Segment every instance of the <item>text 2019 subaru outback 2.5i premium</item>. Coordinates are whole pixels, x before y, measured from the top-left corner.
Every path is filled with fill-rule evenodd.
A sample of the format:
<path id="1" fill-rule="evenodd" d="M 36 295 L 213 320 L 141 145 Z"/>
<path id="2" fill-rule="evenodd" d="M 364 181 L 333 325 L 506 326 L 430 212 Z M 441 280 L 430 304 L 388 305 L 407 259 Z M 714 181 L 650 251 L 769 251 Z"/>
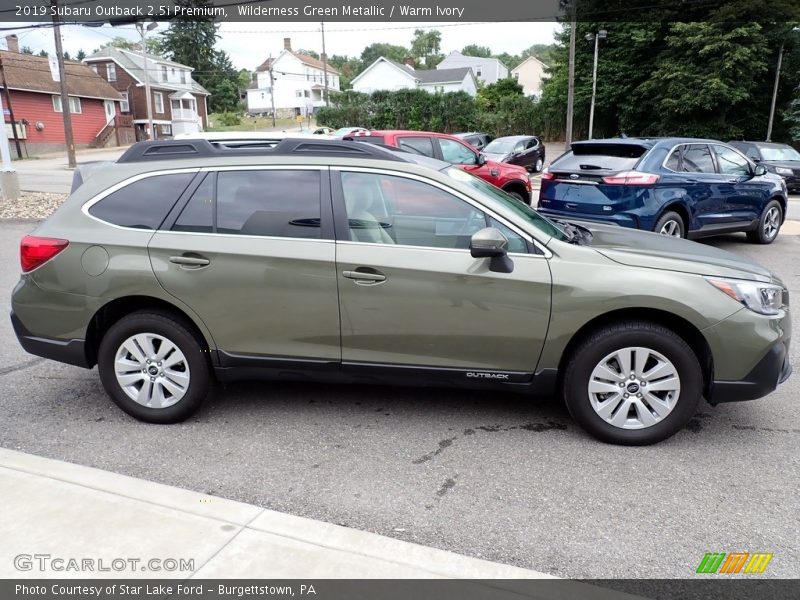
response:
<path id="1" fill-rule="evenodd" d="M 115 165 L 93 169 L 62 206 L 21 243 L 22 275 L 12 294 L 12 322 L 22 346 L 33 354 L 88 368 L 97 364 L 104 388 L 123 410 L 144 421 L 169 423 L 188 418 L 203 401 L 213 380 L 262 377 L 348 382 L 390 382 L 478 387 L 562 396 L 573 418 L 595 437 L 620 444 L 647 444 L 667 438 L 688 423 L 703 396 L 713 403 L 764 397 L 789 376 L 790 315 L 786 288 L 773 273 L 738 256 L 692 242 L 614 226 L 552 222 L 479 178 L 438 160 L 353 142 L 286 139 L 271 148 L 233 149 L 201 139 L 134 144 Z"/>

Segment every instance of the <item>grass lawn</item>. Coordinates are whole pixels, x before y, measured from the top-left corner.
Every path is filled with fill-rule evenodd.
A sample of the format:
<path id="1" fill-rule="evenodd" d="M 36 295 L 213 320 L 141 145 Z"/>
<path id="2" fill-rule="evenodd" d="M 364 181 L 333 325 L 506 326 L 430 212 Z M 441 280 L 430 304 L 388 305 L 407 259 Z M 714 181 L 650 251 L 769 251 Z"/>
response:
<path id="1" fill-rule="evenodd" d="M 209 114 L 209 121 L 210 125 L 207 130 L 211 132 L 240 131 L 252 131 L 267 130 L 274 129 L 271 117 L 242 117 L 239 125 L 225 126 L 220 124 L 220 115 L 216 113 Z M 276 119 L 274 128 L 279 130 L 288 128 L 295 129 L 298 127 L 295 119 Z M 303 129 L 305 130 L 308 125 L 307 119 L 303 119 Z M 313 119 L 311 123 L 312 129 L 317 127 Z"/>

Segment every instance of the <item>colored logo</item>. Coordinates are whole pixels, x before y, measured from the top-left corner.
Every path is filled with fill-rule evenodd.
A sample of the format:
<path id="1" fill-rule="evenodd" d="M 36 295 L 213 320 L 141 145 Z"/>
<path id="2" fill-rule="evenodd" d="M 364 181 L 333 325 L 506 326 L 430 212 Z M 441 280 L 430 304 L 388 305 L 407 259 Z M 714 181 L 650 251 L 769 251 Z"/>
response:
<path id="1" fill-rule="evenodd" d="M 697 568 L 695 573 L 714 574 L 736 574 L 740 573 L 751 574 L 759 574 L 765 571 L 773 556 L 772 553 L 745 553 L 706 553 Z"/>

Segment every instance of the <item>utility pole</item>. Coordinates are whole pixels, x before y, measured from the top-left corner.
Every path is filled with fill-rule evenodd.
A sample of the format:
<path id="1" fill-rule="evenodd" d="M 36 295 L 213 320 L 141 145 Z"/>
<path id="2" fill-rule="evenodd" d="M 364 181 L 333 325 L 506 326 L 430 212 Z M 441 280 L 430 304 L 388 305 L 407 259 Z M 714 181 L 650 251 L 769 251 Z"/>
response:
<path id="1" fill-rule="evenodd" d="M 274 98 L 274 86 L 273 65 L 273 61 L 270 53 L 268 61 L 269 62 L 269 66 L 268 70 L 270 79 L 270 91 L 272 114 L 272 125 L 274 129 L 276 126 L 275 103 Z"/>
<path id="2" fill-rule="evenodd" d="M 325 39 L 324 22 L 321 22 L 322 48 L 322 56 L 324 79 L 324 88 L 323 93 L 326 106 L 329 106 L 328 79 L 327 62 L 327 58 L 325 44 Z"/>
<path id="3" fill-rule="evenodd" d="M 53 9 L 53 16 L 56 56 L 58 64 L 61 104 L 64 126 L 65 141 L 67 149 L 68 167 L 74 169 L 77 165 L 75 154 L 70 106 L 66 83 L 66 75 L 64 62 L 60 28 L 57 11 L 57 0 L 51 0 L 51 5 Z"/>
<path id="4" fill-rule="evenodd" d="M 9 112 L 17 154 L 19 159 L 23 159 L 21 147 L 15 119 L 10 96 L 6 80 L 4 67 L 1 54 L 0 57 L 0 82 L 2 85 L 4 91 L 5 99 Z"/>
<path id="5" fill-rule="evenodd" d="M 15 201 L 19 199 L 19 187 L 18 176 L 12 165 L 6 129 L 4 125 L 0 131 L 0 161 L 2 165 L 0 169 L 0 190 L 3 198 L 7 201 Z M 2 96 L 0 96 L 0 114 L 2 114 Z"/>
<path id="6" fill-rule="evenodd" d="M 567 107 L 566 124 L 565 144 L 568 150 L 572 142 L 573 126 L 574 94 L 575 62 L 576 40 L 576 29 L 577 25 L 576 14 L 576 0 L 572 0 L 570 5 L 571 17 L 570 33 L 568 75 Z"/>
<path id="7" fill-rule="evenodd" d="M 784 38 L 779 49 L 778 58 L 775 77 L 769 117 L 766 138 L 767 143 L 771 141 L 771 137 L 778 90 L 783 57 L 787 35 Z M 800 32 L 800 27 L 794 27 L 790 33 Z"/>
<path id="8" fill-rule="evenodd" d="M 593 129 L 597 81 L 597 74 L 599 51 L 599 40 L 607 38 L 607 30 L 602 29 L 595 33 L 587 33 L 586 38 L 589 41 L 594 41 L 594 56 L 593 69 L 592 92 L 590 109 L 589 122 L 588 138 L 593 140 Z"/>
<path id="9" fill-rule="evenodd" d="M 137 22 L 136 27 L 140 34 L 141 38 L 141 51 L 144 73 L 144 80 L 146 99 L 147 112 L 149 131 L 149 139 L 156 139 L 152 113 L 152 101 L 149 77 L 149 73 L 148 62 L 146 52 L 146 33 L 156 28 L 158 23 L 152 22 L 145 27 L 144 23 Z"/>

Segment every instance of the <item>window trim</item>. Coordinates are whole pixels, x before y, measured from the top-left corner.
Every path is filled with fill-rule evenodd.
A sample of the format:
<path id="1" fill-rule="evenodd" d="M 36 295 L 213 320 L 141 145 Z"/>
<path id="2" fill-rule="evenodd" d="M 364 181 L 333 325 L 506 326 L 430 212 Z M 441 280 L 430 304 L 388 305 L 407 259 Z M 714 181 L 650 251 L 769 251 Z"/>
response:
<path id="1" fill-rule="evenodd" d="M 124 99 L 120 101 L 120 111 L 124 113 L 130 112 L 130 102 L 129 95 L 127 91 L 121 91 L 120 93 Z"/>
<path id="2" fill-rule="evenodd" d="M 153 108 L 155 113 L 160 114 L 164 114 L 165 110 L 164 99 L 162 92 L 154 91 L 153 94 Z M 158 107 L 159 102 L 155 99 L 160 99 L 160 111 Z"/>
<path id="3" fill-rule="evenodd" d="M 667 154 L 661 165 L 662 168 L 672 173 L 683 175 L 689 174 L 706 176 L 715 175 L 720 175 L 719 166 L 717 162 L 717 158 L 711 143 L 703 141 L 696 142 L 682 142 L 672 147 L 672 148 Z M 681 154 L 679 158 L 679 164 L 682 164 L 683 158 L 683 148 L 691 145 L 696 146 L 703 145 L 707 147 L 711 156 L 715 171 L 712 173 L 685 171 L 676 171 L 666 166 L 667 162 L 674 152 L 680 148 Z"/>
<path id="4" fill-rule="evenodd" d="M 434 186 L 468 203 L 474 208 L 495 219 L 510 229 L 536 250 L 525 253 L 509 253 L 510 256 L 529 256 L 545 258 L 552 258 L 553 254 L 543 243 L 530 233 L 505 217 L 493 211 L 488 207 L 464 194 L 435 180 L 411 173 L 378 168 L 347 166 L 330 166 L 332 183 L 331 189 L 333 201 L 335 205 L 334 214 L 335 220 L 340 218 L 344 200 L 341 185 L 340 172 L 360 172 L 396 176 L 414 180 Z M 404 248 L 423 249 L 431 251 L 460 252 L 469 252 L 470 249 L 442 248 L 396 244 L 386 244 L 371 242 L 359 242 L 350 240 L 348 236 L 339 233 L 339 229 L 350 230 L 341 223 L 337 223 L 336 231 L 337 235 L 336 240 L 337 244 L 341 243 L 398 248 Z"/>
<path id="5" fill-rule="evenodd" d="M 76 96 L 68 96 L 68 102 L 69 106 L 70 114 L 82 114 L 82 105 L 80 97 Z M 53 109 L 55 113 L 63 113 L 63 106 L 61 100 L 61 96 L 57 94 L 53 94 L 52 99 Z M 77 110 L 73 110 L 73 100 L 77 106 Z M 58 105 L 55 104 L 58 102 Z"/>
<path id="6" fill-rule="evenodd" d="M 710 147 L 716 163 L 718 174 L 725 176 L 735 176 L 740 177 L 745 175 L 738 175 L 731 173 L 723 173 L 717 152 L 716 147 L 719 147 L 731 150 L 736 154 L 743 158 L 749 169 L 749 174 L 752 175 L 754 168 L 754 162 L 748 157 L 736 148 L 726 144 L 717 142 L 713 142 L 708 144 Z"/>
<path id="7" fill-rule="evenodd" d="M 116 64 L 113 62 L 108 62 L 106 65 L 106 69 L 107 81 L 112 82 L 117 82 Z"/>

